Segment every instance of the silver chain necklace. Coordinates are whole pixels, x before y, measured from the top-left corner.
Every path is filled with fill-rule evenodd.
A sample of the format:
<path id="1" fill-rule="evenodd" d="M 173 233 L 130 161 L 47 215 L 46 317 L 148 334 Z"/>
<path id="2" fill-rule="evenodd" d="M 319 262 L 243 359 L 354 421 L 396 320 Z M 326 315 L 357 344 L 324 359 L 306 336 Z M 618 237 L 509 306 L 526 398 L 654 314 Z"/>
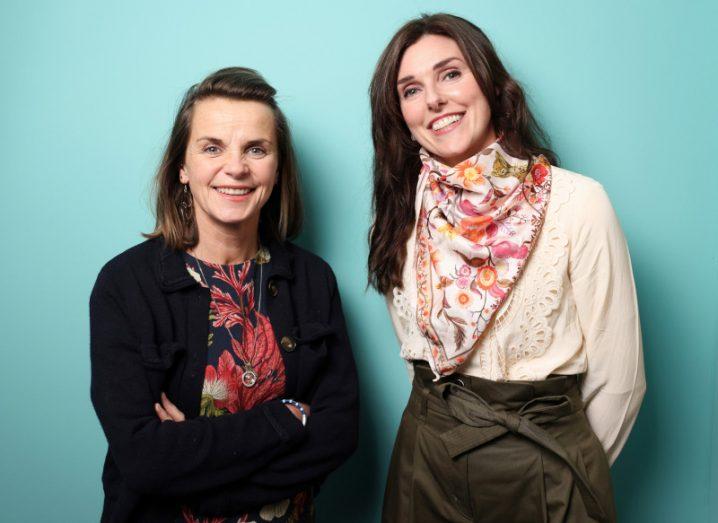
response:
<path id="1" fill-rule="evenodd" d="M 250 388 L 254 386 L 258 381 L 258 377 L 249 359 L 245 356 L 243 365 L 242 382 L 243 386 Z M 261 309 L 262 295 L 263 285 L 262 287 L 263 271 L 263 263 L 258 263 L 259 267 L 259 300 L 254 308 L 255 312 L 255 318 Z M 209 282 L 204 273 L 200 260 L 196 256 L 194 258 L 201 275 L 202 281 L 210 292 L 210 297 L 215 310 L 219 310 L 212 296 Z M 237 346 L 241 346 L 232 333 L 230 327 L 224 326 L 232 340 L 236 342 Z M 253 352 L 256 352 L 257 329 L 255 325 L 253 340 Z M 247 320 L 251 321 L 248 315 Z"/>

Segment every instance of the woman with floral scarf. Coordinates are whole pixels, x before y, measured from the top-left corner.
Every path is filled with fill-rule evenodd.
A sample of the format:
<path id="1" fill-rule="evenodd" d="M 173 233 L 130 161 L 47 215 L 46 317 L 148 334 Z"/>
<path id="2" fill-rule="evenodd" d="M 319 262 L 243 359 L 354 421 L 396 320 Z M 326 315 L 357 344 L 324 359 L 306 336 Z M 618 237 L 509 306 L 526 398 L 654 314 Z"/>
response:
<path id="1" fill-rule="evenodd" d="M 527 105 L 523 91 L 501 63 L 490 41 L 478 27 L 459 17 L 439 13 L 410 21 L 395 34 L 379 61 L 370 87 L 374 148 L 374 222 L 370 233 L 369 282 L 386 296 L 390 313 L 414 385 L 400 424 L 386 486 L 382 520 L 389 522 L 477 521 L 482 522 L 613 522 L 616 518 L 609 469 L 628 437 L 645 391 L 640 328 L 629 255 L 619 223 L 603 188 L 596 181 L 557 167 L 557 160 Z"/>

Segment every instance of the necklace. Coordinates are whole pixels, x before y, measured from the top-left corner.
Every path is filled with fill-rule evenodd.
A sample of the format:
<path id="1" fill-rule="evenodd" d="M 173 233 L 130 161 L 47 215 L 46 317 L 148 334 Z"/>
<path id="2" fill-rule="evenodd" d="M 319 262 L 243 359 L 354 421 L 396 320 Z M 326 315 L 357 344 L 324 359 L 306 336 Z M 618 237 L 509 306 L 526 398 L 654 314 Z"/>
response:
<path id="1" fill-rule="evenodd" d="M 243 386 L 250 388 L 254 386 L 258 381 L 258 377 L 249 358 L 244 355 L 240 355 L 244 362 L 243 366 L 242 381 Z M 211 301 L 214 306 L 215 310 L 218 310 L 215 300 L 211 296 L 211 289 L 208 280 L 205 275 L 201 263 L 198 258 L 194 257 L 197 266 L 201 275 L 201 279 L 210 292 Z M 261 310 L 262 296 L 262 291 L 263 263 L 258 263 L 260 272 L 259 279 L 259 298 L 257 304 L 254 308 L 255 312 L 255 316 Z M 225 328 L 237 347 L 241 346 L 232 333 L 230 328 L 225 326 Z M 256 352 L 257 330 L 255 327 L 253 339 L 253 352 Z M 249 322 L 249 315 L 247 319 Z"/>

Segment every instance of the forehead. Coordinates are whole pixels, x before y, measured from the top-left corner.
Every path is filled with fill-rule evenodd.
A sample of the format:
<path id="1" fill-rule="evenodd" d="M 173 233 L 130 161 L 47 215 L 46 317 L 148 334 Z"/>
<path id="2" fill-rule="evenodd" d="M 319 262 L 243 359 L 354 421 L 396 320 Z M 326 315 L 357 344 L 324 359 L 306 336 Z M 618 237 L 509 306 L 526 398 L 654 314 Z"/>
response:
<path id="1" fill-rule="evenodd" d="M 440 35 L 424 35 L 412 45 L 407 48 L 400 63 L 397 79 L 406 76 L 419 76 L 432 71 L 433 66 L 437 63 L 451 57 L 455 57 L 465 61 L 463 56 L 456 42 L 451 38 Z"/>
<path id="2" fill-rule="evenodd" d="M 225 98 L 209 98 L 197 102 L 194 107 L 191 126 L 191 137 L 208 135 L 219 138 L 239 132 L 253 139 L 261 138 L 268 139 L 274 138 L 275 124 L 273 110 L 267 105 L 261 102 L 246 100 L 236 100 Z"/>

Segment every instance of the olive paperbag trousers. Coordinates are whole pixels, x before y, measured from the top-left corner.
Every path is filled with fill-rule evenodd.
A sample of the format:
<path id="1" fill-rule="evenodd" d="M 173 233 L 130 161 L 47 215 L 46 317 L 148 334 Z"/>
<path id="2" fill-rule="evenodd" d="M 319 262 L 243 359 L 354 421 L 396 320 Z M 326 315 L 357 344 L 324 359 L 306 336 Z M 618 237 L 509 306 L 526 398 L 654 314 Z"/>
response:
<path id="1" fill-rule="evenodd" d="M 433 374 L 426 363 L 417 363 L 411 396 L 402 418 L 392 456 L 385 493 L 382 521 L 386 523 L 478 522 L 493 523 L 544 523 L 615 522 L 616 516 L 607 457 L 586 419 L 576 376 L 553 376 L 537 382 L 498 382 L 456 374 L 433 383 Z"/>

